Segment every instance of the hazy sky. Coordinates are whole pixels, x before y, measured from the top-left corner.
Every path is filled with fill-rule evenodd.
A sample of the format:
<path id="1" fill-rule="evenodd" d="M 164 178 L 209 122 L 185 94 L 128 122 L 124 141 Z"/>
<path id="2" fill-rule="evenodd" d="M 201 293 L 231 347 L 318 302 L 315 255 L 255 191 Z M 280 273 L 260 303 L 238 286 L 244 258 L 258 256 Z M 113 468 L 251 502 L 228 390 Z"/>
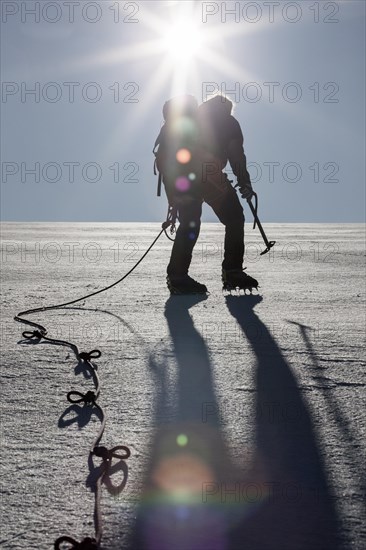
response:
<path id="1" fill-rule="evenodd" d="M 365 3 L 361 1 L 327 2 L 170 2 L 62 1 L 45 2 L 2 1 L 1 51 L 2 73 L 2 166 L 2 219 L 32 221 L 162 221 L 166 213 L 166 198 L 156 198 L 156 179 L 152 171 L 153 160 L 152 147 L 162 122 L 161 108 L 166 99 L 177 93 L 191 92 L 201 101 L 210 93 L 222 90 L 236 103 L 235 115 L 243 127 L 246 153 L 254 188 L 259 194 L 261 220 L 276 222 L 361 222 L 365 214 Z M 189 60 L 174 50 L 186 40 L 190 50 L 195 43 L 197 29 L 202 42 Z M 204 221 L 216 221 L 209 208 L 205 208 Z M 190 25 L 176 27 L 185 17 Z"/>

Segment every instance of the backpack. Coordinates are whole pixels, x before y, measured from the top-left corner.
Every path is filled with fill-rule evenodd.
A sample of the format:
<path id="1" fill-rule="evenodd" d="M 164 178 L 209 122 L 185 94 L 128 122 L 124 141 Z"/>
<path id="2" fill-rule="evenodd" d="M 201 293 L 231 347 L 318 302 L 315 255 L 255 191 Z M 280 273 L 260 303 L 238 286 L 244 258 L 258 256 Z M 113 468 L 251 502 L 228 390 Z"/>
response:
<path id="1" fill-rule="evenodd" d="M 168 180 L 175 173 L 180 174 L 184 172 L 184 165 L 176 159 L 180 150 L 188 150 L 188 154 L 194 156 L 194 150 L 197 139 L 197 128 L 196 121 L 198 106 L 197 100 L 192 95 L 183 95 L 171 99 L 166 102 L 163 107 L 163 111 L 164 123 L 155 141 L 153 152 L 155 156 L 153 169 L 156 176 L 158 173 L 157 196 L 161 196 L 161 182 L 165 184 L 164 177 Z"/>

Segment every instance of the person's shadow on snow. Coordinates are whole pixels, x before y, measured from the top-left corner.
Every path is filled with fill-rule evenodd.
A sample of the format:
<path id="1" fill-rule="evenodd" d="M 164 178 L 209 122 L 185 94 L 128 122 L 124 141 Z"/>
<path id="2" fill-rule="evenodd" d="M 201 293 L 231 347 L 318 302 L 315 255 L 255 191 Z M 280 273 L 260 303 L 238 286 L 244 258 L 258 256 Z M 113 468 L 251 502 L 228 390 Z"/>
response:
<path id="1" fill-rule="evenodd" d="M 172 348 L 168 353 L 173 356 L 177 370 L 176 397 L 172 405 L 164 373 L 168 364 L 160 365 L 154 356 L 149 359 L 157 389 L 157 404 L 155 412 L 158 425 L 149 454 L 150 459 L 132 540 L 129 547 L 135 549 L 184 550 L 188 549 L 211 550 L 220 550 L 227 547 L 227 537 L 228 523 L 233 515 L 232 506 L 222 506 L 221 489 L 232 486 L 238 479 L 238 474 L 230 459 L 222 431 L 217 400 L 214 388 L 211 363 L 205 341 L 195 327 L 189 310 L 207 297 L 200 296 L 172 296 L 166 301 L 165 314 L 171 339 Z M 163 425 L 164 416 L 168 421 Z"/>
<path id="2" fill-rule="evenodd" d="M 321 441 L 317 441 L 309 409 L 299 390 L 296 379 L 269 330 L 252 309 L 263 299 L 259 296 L 246 296 L 240 297 L 226 296 L 227 307 L 240 326 L 256 357 L 257 363 L 256 385 L 257 395 L 255 428 L 256 446 L 256 459 L 251 476 L 258 493 L 258 507 L 255 513 L 232 533 L 232 547 L 256 550 L 293 550 L 338 549 L 342 547 L 339 537 L 340 524 L 334 505 L 334 498 L 328 482 L 322 457 Z"/>

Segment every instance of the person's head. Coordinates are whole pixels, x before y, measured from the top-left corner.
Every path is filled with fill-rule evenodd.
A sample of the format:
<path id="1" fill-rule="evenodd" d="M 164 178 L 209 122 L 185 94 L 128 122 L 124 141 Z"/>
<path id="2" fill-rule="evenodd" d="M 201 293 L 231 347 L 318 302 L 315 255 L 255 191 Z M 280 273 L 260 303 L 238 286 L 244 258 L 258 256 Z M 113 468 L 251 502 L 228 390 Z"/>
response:
<path id="1" fill-rule="evenodd" d="M 169 122 L 169 119 L 175 118 L 181 116 L 192 117 L 196 114 L 198 107 L 198 103 L 195 97 L 191 95 L 185 94 L 187 95 L 176 96 L 165 102 L 163 108 L 163 112 L 164 120 Z"/>
<path id="2" fill-rule="evenodd" d="M 218 94 L 203 102 L 200 106 L 200 110 L 207 112 L 215 116 L 228 116 L 232 114 L 233 108 L 233 102 L 229 98 L 222 94 Z"/>

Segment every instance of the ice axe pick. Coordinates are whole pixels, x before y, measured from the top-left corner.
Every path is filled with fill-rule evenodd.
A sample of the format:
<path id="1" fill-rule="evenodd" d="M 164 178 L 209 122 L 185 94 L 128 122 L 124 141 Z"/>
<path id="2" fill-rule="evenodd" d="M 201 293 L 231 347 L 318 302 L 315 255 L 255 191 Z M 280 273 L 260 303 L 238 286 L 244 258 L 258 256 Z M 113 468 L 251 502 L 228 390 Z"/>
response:
<path id="1" fill-rule="evenodd" d="M 275 245 L 276 241 L 269 241 L 267 238 L 259 219 L 257 214 L 258 202 L 257 194 L 254 192 L 252 196 L 254 196 L 255 200 L 255 206 L 253 206 L 251 199 L 252 198 L 248 198 L 247 201 L 252 212 L 254 219 L 253 228 L 254 230 L 256 225 L 257 225 L 262 237 L 266 247 L 260 254 L 260 255 L 264 255 L 265 254 Z"/>

